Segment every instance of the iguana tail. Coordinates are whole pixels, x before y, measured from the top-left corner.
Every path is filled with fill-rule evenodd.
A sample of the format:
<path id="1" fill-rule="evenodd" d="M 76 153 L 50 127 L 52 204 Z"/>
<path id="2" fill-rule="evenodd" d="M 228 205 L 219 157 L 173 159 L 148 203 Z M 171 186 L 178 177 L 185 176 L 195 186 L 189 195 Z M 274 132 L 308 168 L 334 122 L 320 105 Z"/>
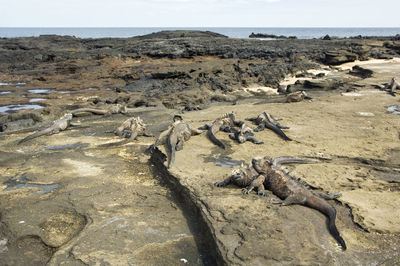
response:
<path id="1" fill-rule="evenodd" d="M 212 127 L 211 126 L 208 130 L 208 134 L 207 134 L 210 140 L 215 144 L 224 149 L 225 149 L 225 145 L 219 140 L 215 137 L 215 134 L 217 130 L 216 130 Z"/>
<path id="2" fill-rule="evenodd" d="M 330 233 L 335 239 L 342 247 L 343 251 L 347 249 L 346 245 L 342 237 L 341 237 L 335 224 L 336 212 L 335 208 L 323 199 L 319 197 L 313 195 L 312 197 L 308 197 L 306 203 L 306 205 L 319 211 L 325 214 L 328 218 L 328 228 Z"/>
<path id="3" fill-rule="evenodd" d="M 18 142 L 17 144 L 20 144 L 29 140 L 45 135 L 51 133 L 51 129 L 47 129 L 39 131 L 38 131 L 30 135 L 29 135 L 23 139 Z"/>
<path id="4" fill-rule="evenodd" d="M 109 111 L 99 109 L 89 108 L 81 108 L 71 111 L 72 114 L 83 112 L 90 112 L 94 114 L 96 114 L 103 115 L 107 113 Z"/>
<path id="5" fill-rule="evenodd" d="M 287 136 L 279 127 L 271 123 L 265 123 L 266 128 L 267 128 L 273 131 L 277 134 L 283 139 L 289 141 L 293 140 Z"/>
<path id="6" fill-rule="evenodd" d="M 168 139 L 168 146 L 170 149 L 170 158 L 168 164 L 168 168 L 170 168 L 171 167 L 173 163 L 175 158 L 176 144 L 176 140 L 171 138 L 173 137 L 171 135 Z"/>

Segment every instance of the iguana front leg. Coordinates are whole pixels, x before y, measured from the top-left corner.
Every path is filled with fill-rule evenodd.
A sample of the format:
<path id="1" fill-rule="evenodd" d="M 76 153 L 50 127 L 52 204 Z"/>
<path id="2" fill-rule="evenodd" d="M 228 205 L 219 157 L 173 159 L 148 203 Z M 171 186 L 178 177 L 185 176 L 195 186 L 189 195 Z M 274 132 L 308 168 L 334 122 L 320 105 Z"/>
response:
<path id="1" fill-rule="evenodd" d="M 214 185 L 218 187 L 222 187 L 226 186 L 231 183 L 232 180 L 231 179 L 232 176 L 230 175 L 228 175 L 224 180 L 220 182 L 216 182 Z"/>
<path id="2" fill-rule="evenodd" d="M 154 137 L 154 135 L 150 133 L 143 132 L 142 136 L 143 135 L 145 137 Z"/>
<path id="3" fill-rule="evenodd" d="M 263 184 L 266 178 L 266 176 L 264 175 L 259 175 L 253 180 L 252 180 L 248 186 L 241 191 L 245 194 L 249 194 L 255 187 L 257 190 L 259 195 L 261 195 L 266 196 L 267 194 L 265 191 L 264 185 Z"/>
<path id="4" fill-rule="evenodd" d="M 255 144 L 264 144 L 264 142 L 258 140 L 253 136 L 248 136 L 246 140 L 250 141 Z"/>
<path id="5" fill-rule="evenodd" d="M 194 128 L 191 128 L 191 133 L 192 137 L 194 135 L 198 135 L 203 133 L 207 130 L 206 129 L 202 130 L 204 129 L 196 128 L 198 129 Z"/>
<path id="6" fill-rule="evenodd" d="M 258 125 L 258 127 L 254 129 L 254 132 L 258 132 L 264 130 L 265 128 L 265 124 L 263 121 L 262 123 Z"/>

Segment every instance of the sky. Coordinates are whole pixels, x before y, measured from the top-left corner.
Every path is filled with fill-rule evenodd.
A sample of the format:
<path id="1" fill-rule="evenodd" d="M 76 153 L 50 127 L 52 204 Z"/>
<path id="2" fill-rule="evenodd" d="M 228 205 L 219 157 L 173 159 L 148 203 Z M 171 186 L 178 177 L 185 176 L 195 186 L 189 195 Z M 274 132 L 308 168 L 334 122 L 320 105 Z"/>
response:
<path id="1" fill-rule="evenodd" d="M 261 0 L 0 0 L 0 27 L 400 27 L 400 0 Z"/>

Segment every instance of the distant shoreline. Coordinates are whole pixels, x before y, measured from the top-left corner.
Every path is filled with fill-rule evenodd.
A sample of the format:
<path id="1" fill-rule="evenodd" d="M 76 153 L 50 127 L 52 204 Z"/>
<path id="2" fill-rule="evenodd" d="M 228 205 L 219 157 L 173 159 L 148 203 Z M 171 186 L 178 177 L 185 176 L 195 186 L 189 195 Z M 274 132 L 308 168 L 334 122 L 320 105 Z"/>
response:
<path id="1" fill-rule="evenodd" d="M 352 27 L 346 28 L 340 27 L 336 28 L 330 27 L 311 27 L 307 28 L 301 27 L 284 27 L 280 28 L 276 27 L 0 27 L 0 38 L 31 37 L 36 37 L 41 35 L 54 34 L 63 36 L 67 35 L 82 38 L 126 38 L 144 35 L 166 30 L 193 30 L 210 31 L 225 35 L 231 38 L 243 38 L 248 39 L 251 33 L 266 33 L 279 36 L 295 36 L 300 39 L 306 39 L 321 38 L 326 35 L 333 36 L 340 38 L 352 37 L 360 35 L 363 36 L 373 36 L 377 37 L 384 36 L 394 36 L 400 33 L 400 27 Z"/>

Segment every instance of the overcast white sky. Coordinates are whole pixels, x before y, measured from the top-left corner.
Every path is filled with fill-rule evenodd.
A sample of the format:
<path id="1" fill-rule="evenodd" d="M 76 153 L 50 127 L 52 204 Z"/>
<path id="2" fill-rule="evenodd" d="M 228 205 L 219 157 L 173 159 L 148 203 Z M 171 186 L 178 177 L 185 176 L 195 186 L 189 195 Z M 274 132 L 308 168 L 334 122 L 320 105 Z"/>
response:
<path id="1" fill-rule="evenodd" d="M 0 0 L 0 27 L 400 27 L 400 0 L 261 0 Z"/>

